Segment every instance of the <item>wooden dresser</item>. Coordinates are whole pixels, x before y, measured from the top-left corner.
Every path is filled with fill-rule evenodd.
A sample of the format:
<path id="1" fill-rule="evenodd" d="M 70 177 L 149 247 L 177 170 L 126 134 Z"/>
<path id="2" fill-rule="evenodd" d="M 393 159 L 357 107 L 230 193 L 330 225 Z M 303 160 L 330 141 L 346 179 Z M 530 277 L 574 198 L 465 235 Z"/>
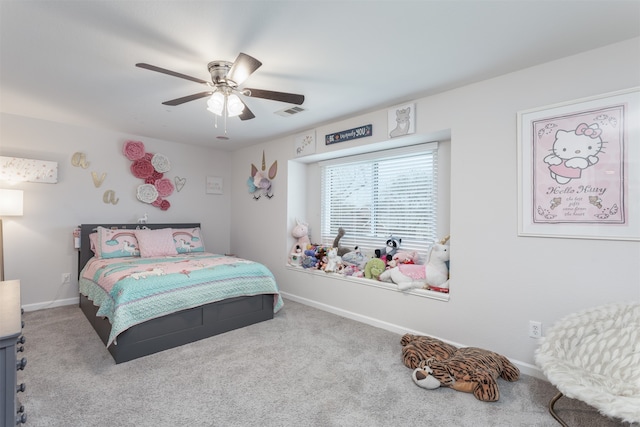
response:
<path id="1" fill-rule="evenodd" d="M 17 384 L 18 378 L 17 372 L 25 368 L 27 361 L 25 357 L 18 359 L 17 354 L 25 349 L 22 345 L 25 341 L 22 331 L 22 314 L 20 294 L 20 280 L 10 280 L 8 281 L 0 281 L 0 412 L 0 427 L 6 427 L 15 426 L 26 422 L 27 417 L 23 407 L 19 401 L 18 394 L 25 390 L 25 383 Z"/>

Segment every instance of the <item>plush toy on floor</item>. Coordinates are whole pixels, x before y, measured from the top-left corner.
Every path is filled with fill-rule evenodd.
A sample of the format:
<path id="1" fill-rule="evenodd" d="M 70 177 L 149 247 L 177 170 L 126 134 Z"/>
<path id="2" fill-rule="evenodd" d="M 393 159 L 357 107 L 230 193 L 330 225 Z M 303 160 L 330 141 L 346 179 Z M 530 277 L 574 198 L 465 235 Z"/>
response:
<path id="1" fill-rule="evenodd" d="M 438 360 L 445 360 L 451 357 L 457 351 L 457 347 L 432 337 L 408 334 L 405 334 L 401 340 L 403 362 L 408 368 L 413 369 L 419 367 L 420 363 L 431 358 Z"/>
<path id="2" fill-rule="evenodd" d="M 473 347 L 457 348 L 434 338 L 426 337 L 421 341 L 415 336 L 406 334 L 401 343 L 405 341 L 406 336 L 409 344 L 403 344 L 403 358 L 407 366 L 418 363 L 412 374 L 413 382 L 420 387 L 427 389 L 435 389 L 441 387 L 448 387 L 458 391 L 473 393 L 478 400 L 492 402 L 499 400 L 498 376 L 508 381 L 515 381 L 519 379 L 520 370 L 505 357 L 497 353 L 491 351 Z"/>

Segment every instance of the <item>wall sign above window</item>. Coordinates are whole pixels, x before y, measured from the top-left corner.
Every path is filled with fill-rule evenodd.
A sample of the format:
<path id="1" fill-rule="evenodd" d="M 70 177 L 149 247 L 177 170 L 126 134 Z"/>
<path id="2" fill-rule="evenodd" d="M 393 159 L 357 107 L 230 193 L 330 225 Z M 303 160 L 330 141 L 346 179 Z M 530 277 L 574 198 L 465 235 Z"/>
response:
<path id="1" fill-rule="evenodd" d="M 372 125 L 368 124 L 363 126 L 333 133 L 325 136 L 326 145 L 343 142 L 364 137 L 368 137 L 372 136 Z"/>

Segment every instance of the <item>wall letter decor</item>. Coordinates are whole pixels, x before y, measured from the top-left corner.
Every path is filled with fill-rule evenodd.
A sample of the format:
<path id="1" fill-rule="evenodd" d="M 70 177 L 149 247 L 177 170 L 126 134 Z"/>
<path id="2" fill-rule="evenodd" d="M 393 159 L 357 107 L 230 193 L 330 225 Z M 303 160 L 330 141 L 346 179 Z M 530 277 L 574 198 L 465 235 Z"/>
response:
<path id="1" fill-rule="evenodd" d="M 113 190 L 106 190 L 103 196 L 103 202 L 107 204 L 110 203 L 114 205 L 115 205 L 119 202 L 119 198 L 116 198 L 115 191 Z"/>
<path id="2" fill-rule="evenodd" d="M 71 162 L 74 167 L 80 167 L 84 169 L 88 168 L 90 164 L 91 163 L 86 160 L 86 155 L 81 152 L 77 152 L 73 154 Z"/>
<path id="3" fill-rule="evenodd" d="M 91 172 L 91 173 L 94 184 L 95 187 L 98 188 L 101 186 L 106 177 L 106 173 L 101 173 L 103 174 L 99 177 L 97 173 L 94 171 Z"/>

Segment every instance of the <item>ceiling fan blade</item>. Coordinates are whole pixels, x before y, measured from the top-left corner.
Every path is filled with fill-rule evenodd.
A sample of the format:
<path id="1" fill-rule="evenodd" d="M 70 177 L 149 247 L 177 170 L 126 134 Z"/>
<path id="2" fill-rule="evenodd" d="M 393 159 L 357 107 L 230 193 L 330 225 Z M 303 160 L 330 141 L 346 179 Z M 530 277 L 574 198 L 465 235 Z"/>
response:
<path id="1" fill-rule="evenodd" d="M 246 88 L 242 91 L 248 96 L 252 97 L 278 101 L 288 103 L 299 105 L 303 103 L 305 99 L 304 95 L 264 90 L 258 89 Z"/>
<path id="2" fill-rule="evenodd" d="M 162 73 L 176 77 L 182 78 L 188 80 L 203 84 L 210 85 L 210 82 L 180 73 L 162 68 L 152 65 L 144 63 L 137 63 L 136 66 L 142 68 Z"/>
<path id="3" fill-rule="evenodd" d="M 227 74 L 226 79 L 234 82 L 238 85 L 240 85 L 254 72 L 263 64 L 260 61 L 248 55 L 241 52 L 238 56 Z"/>
<path id="4" fill-rule="evenodd" d="M 183 97 L 163 102 L 162 104 L 164 105 L 175 106 L 191 101 L 199 99 L 213 94 L 213 91 L 205 91 L 207 92 L 203 92 Z"/>
<path id="5" fill-rule="evenodd" d="M 244 106 L 244 110 L 242 112 L 238 117 L 243 121 L 245 120 L 249 120 L 255 118 L 255 116 L 253 113 L 243 101 Z"/>

